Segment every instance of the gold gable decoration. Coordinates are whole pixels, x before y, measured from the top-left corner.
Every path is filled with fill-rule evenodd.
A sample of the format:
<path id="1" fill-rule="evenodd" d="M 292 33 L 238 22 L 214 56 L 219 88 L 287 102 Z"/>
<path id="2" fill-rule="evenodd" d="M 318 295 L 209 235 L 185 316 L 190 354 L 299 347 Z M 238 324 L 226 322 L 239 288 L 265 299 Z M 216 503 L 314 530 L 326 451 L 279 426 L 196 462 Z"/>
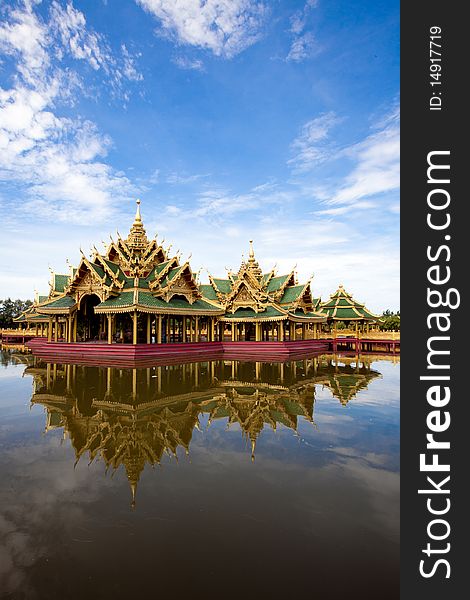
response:
<path id="1" fill-rule="evenodd" d="M 103 301 L 109 294 L 111 290 L 104 283 L 99 276 L 91 266 L 88 260 L 83 256 L 75 275 L 66 290 L 67 294 L 73 294 L 78 303 L 84 295 L 95 294 Z"/>
<path id="2" fill-rule="evenodd" d="M 234 297 L 230 301 L 230 310 L 233 312 L 240 308 L 251 308 L 257 312 L 260 306 L 260 303 L 256 297 L 255 293 L 251 289 L 250 290 L 246 284 L 242 283 L 239 287 Z"/>
<path id="3" fill-rule="evenodd" d="M 196 299 L 201 295 L 197 291 L 184 276 L 184 274 L 180 274 L 171 286 L 169 290 L 165 295 L 165 299 L 168 303 L 174 295 L 179 295 L 184 296 L 190 304 L 193 304 Z"/>

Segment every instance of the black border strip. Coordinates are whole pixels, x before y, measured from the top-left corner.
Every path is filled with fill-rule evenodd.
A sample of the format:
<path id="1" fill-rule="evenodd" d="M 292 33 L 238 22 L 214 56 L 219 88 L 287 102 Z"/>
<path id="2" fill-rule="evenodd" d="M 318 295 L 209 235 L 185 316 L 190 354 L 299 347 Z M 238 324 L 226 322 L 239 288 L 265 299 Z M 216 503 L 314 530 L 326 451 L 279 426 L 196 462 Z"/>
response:
<path id="1" fill-rule="evenodd" d="M 464 183 L 470 170 L 465 163 L 469 152 L 464 146 L 469 128 L 464 90 L 469 71 L 463 58 L 470 32 L 463 13 L 464 4 L 431 0 L 425 2 L 401 2 L 401 241 L 401 316 L 402 326 L 401 361 L 402 375 L 401 398 L 401 599 L 451 599 L 465 597 L 467 570 L 464 528 L 469 529 L 464 513 L 470 503 L 464 489 L 468 472 L 465 442 L 468 437 L 466 413 L 470 402 L 466 373 L 464 342 L 466 331 L 466 282 L 469 270 L 467 239 L 470 235 L 467 217 L 470 199 Z M 430 432 L 426 420 L 433 408 L 427 400 L 427 390 L 432 385 L 448 385 L 452 394 L 449 403 L 439 409 L 443 420 L 447 410 L 451 419 L 449 428 L 434 438 L 451 442 L 450 450 L 439 450 L 439 462 L 450 464 L 450 472 L 421 472 L 419 454 L 426 453 L 428 463 L 434 451 L 426 449 L 426 434 Z M 444 294 L 449 287 L 459 290 L 461 303 L 459 308 L 430 308 L 427 297 L 427 287 L 440 290 Z M 433 161 L 450 164 L 450 184 L 427 182 L 428 152 L 449 151 L 449 155 L 434 155 Z M 434 362 L 442 365 L 449 364 L 451 369 L 428 369 L 428 339 L 435 335 L 449 336 L 449 340 L 433 341 L 434 346 L 450 350 L 450 355 L 441 355 Z M 436 212 L 429 208 L 427 196 L 432 188 L 447 190 L 451 200 L 448 209 Z M 449 536 L 441 541 L 429 539 L 427 529 L 431 520 L 445 518 L 450 526 Z M 431 26 L 442 29 L 441 46 L 441 62 L 431 61 L 430 48 Z M 437 331 L 435 318 L 428 327 L 427 318 L 433 311 L 450 313 L 451 326 L 447 333 Z M 448 284 L 431 285 L 428 280 L 428 268 L 437 264 L 443 274 L 449 266 L 451 275 Z M 448 494 L 418 494 L 418 489 L 433 489 L 426 478 L 429 474 L 438 484 L 449 475 Z M 436 221 L 449 213 L 452 222 L 446 230 L 433 230 L 427 223 L 427 215 L 431 212 Z M 449 561 L 450 577 L 445 563 L 437 564 L 434 576 L 426 578 L 420 574 L 420 561 L 424 559 L 422 570 L 429 574 L 440 558 Z M 448 497 L 451 504 L 448 512 L 441 516 L 429 514 L 427 498 L 435 509 L 446 507 Z M 451 249 L 449 260 L 445 248 L 433 262 L 427 256 L 428 245 L 432 256 L 445 244 Z M 431 524 L 432 534 L 445 535 L 446 524 Z M 451 376 L 449 381 L 420 380 L 420 376 Z M 431 78 L 431 64 L 441 64 L 440 78 Z M 449 548 L 449 552 L 425 554 L 428 542 L 433 549 Z M 446 196 L 442 192 L 432 198 L 444 200 Z M 442 105 L 438 111 L 439 100 L 430 98 L 442 98 Z M 441 82 L 431 86 L 432 80 Z"/>

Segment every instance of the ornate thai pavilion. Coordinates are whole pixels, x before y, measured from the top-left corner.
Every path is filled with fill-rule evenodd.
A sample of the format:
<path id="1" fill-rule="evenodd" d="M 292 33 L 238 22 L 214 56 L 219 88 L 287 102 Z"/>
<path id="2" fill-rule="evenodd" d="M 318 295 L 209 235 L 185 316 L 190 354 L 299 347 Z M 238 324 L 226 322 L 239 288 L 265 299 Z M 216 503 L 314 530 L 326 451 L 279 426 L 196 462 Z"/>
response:
<path id="1" fill-rule="evenodd" d="M 327 315 L 319 311 L 320 302 L 312 297 L 309 281 L 299 284 L 294 270 L 287 274 L 278 276 L 274 269 L 264 274 L 256 259 L 251 241 L 248 261 L 242 261 L 238 272 L 228 272 L 227 278 L 209 277 L 210 284 L 200 284 L 188 261 L 181 263 L 178 255 L 172 257 L 155 238 L 147 239 L 140 212 L 140 201 L 138 201 L 135 218 L 129 233 L 125 239 L 120 236 L 110 242 L 103 254 L 95 248 L 91 257 L 87 258 L 83 253 L 79 265 L 67 274 L 53 273 L 48 297 L 37 297 L 32 307 L 18 319 L 32 324 L 51 341 L 64 340 L 68 342 L 99 340 L 111 343 L 157 343 L 229 340 L 259 341 L 304 339 L 309 329 L 309 337 L 317 337 L 320 324 L 327 322 Z"/>

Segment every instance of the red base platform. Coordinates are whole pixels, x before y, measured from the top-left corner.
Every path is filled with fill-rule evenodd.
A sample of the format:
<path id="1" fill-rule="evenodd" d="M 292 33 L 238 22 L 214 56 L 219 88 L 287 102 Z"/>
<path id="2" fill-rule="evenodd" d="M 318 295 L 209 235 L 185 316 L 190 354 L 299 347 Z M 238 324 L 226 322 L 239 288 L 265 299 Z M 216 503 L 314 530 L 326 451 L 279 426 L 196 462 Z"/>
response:
<path id="1" fill-rule="evenodd" d="M 232 360 L 278 362 L 303 358 L 310 355 L 328 351 L 330 344 L 324 340 L 306 340 L 287 342 L 214 342 L 159 344 L 121 344 L 49 342 L 37 338 L 26 344 L 33 354 L 49 362 L 87 364 L 129 367 L 215 360 Z"/>

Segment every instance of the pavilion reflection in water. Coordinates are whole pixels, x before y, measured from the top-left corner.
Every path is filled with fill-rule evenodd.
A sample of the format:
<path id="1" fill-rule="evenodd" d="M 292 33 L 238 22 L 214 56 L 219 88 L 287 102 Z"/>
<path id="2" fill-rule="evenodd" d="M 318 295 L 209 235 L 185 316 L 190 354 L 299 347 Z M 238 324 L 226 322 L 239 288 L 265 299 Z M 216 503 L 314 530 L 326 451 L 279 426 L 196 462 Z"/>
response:
<path id="1" fill-rule="evenodd" d="M 297 431 L 299 416 L 314 423 L 315 385 L 325 385 L 344 406 L 381 373 L 371 369 L 372 356 L 348 357 L 324 356 L 301 361 L 282 363 L 245 363 L 234 361 L 217 361 L 134 369 L 124 369 L 43 363 L 36 360 L 24 372 L 34 377 L 32 403 L 44 405 L 47 415 L 46 431 L 59 428 L 69 437 L 76 456 L 76 464 L 85 454 L 91 462 L 100 456 L 108 469 L 116 470 L 123 464 L 131 487 L 133 505 L 139 478 L 146 464 L 158 465 L 164 454 L 176 457 L 179 446 L 188 454 L 194 428 L 199 428 L 201 416 L 208 416 L 208 424 L 217 419 L 225 419 L 229 427 L 237 422 L 251 446 L 251 456 L 254 461 L 256 441 L 266 425 L 274 429 L 280 424 Z"/>

